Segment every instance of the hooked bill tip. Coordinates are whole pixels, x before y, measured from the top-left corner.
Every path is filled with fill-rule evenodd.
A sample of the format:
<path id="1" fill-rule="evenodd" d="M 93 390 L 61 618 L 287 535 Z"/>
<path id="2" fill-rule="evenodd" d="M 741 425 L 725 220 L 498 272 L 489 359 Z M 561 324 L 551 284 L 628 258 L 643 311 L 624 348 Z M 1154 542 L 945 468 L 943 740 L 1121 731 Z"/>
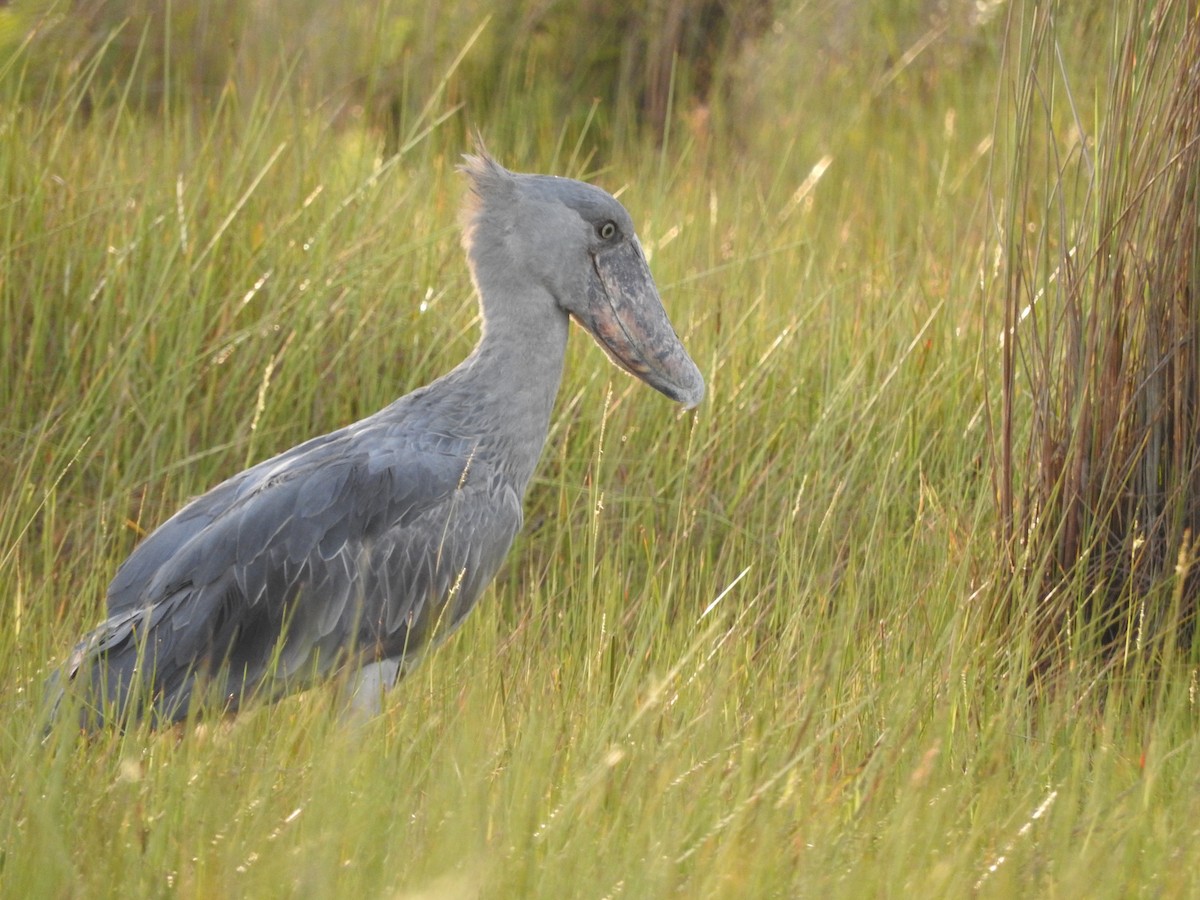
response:
<path id="1" fill-rule="evenodd" d="M 697 368 L 694 378 L 689 385 L 675 392 L 674 399 L 681 404 L 686 412 L 696 409 L 704 398 L 706 391 L 705 383 Z"/>
<path id="2" fill-rule="evenodd" d="M 695 363 L 676 339 L 675 353 L 667 359 L 660 358 L 657 365 L 645 365 L 642 360 L 637 361 L 642 365 L 635 366 L 623 365 L 629 371 L 644 382 L 680 405 L 686 410 L 692 410 L 699 406 L 705 396 L 706 388 L 704 379 Z"/>

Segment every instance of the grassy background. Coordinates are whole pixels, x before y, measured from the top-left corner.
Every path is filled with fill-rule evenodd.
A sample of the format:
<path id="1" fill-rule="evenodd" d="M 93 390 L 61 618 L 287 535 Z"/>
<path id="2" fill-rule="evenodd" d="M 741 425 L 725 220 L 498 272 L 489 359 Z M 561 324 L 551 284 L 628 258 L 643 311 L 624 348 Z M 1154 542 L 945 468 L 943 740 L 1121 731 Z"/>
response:
<path id="1" fill-rule="evenodd" d="M 994 465 L 1003 299 L 996 290 L 1016 228 L 1060 242 L 1047 210 L 1087 228 L 1087 193 L 1061 193 L 1086 163 L 1073 148 L 1101 133 L 1121 35 L 1139 21 L 1124 9 L 1054 20 L 1049 43 L 1036 43 L 1033 5 L 999 5 L 985 23 L 929 18 L 922 3 L 783 6 L 700 110 L 683 100 L 661 134 L 638 134 L 602 102 L 522 89 L 556 72 L 523 50 L 525 71 L 475 114 L 461 67 L 492 73 L 496 26 L 465 1 L 446 17 L 438 56 L 410 83 L 398 140 L 365 112 L 333 115 L 307 64 L 281 50 L 247 76 L 244 56 L 213 87 L 149 108 L 129 98 L 161 77 L 126 46 L 119 66 L 94 47 L 57 68 L 5 13 L 0 162 L 0 635 L 0 894 L 7 896 L 572 896 L 1194 896 L 1200 862 L 1196 652 L 1107 664 L 1093 635 L 1072 633 L 1052 687 L 1027 676 L 1039 659 L 1038 593 L 1013 579 Z M 39 736 L 37 704 L 43 675 L 102 613 L 104 586 L 140 536 L 192 496 L 253 461 L 366 414 L 454 365 L 474 344 L 476 315 L 455 224 L 464 185 L 452 169 L 473 121 L 507 166 L 589 178 L 619 194 L 634 216 L 671 316 L 710 384 L 705 405 L 688 416 L 610 367 L 587 339 L 575 337 L 549 443 L 527 503 L 527 526 L 499 579 L 460 633 L 394 692 L 387 712 L 366 724 L 341 721 L 332 687 L 182 732 Z M 1038 127 L 1022 129 L 1020 90 L 1039 72 Z M 1010 422 L 1017 441 L 1031 429 L 1023 389 Z M 415 58 L 379 49 L 380 72 Z M 1197 28 L 1176 4 L 1176 28 Z"/>

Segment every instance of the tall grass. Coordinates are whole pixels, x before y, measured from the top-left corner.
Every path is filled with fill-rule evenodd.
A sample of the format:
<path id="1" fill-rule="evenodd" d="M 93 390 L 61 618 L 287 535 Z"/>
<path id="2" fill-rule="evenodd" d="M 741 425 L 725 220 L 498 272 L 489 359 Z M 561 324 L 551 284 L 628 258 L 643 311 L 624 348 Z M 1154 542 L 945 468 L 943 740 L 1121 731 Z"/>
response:
<path id="1" fill-rule="evenodd" d="M 1107 647 L 1109 660 L 1124 664 L 1137 655 L 1168 656 L 1191 639 L 1197 612 L 1196 535 L 1200 527 L 1200 238 L 1196 202 L 1200 181 L 1200 23 L 1188 5 L 1162 1 L 1152 9 L 1125 12 L 1093 119 L 1059 58 L 1064 32 L 1050 9 L 1033 12 L 1012 107 L 1017 134 L 1010 178 L 999 216 L 1004 257 L 995 285 L 1004 302 L 1000 493 L 1006 539 L 1013 552 L 1015 596 L 1028 587 L 1036 598 L 1041 664 L 1068 661 L 1072 641 Z"/>
<path id="2" fill-rule="evenodd" d="M 997 85 L 1022 84 L 1038 37 L 1012 8 L 965 42 L 912 7 L 887 30 L 883 13 L 849 23 L 851 40 L 821 45 L 804 29 L 806 6 L 785 12 L 757 49 L 765 79 L 734 139 L 688 128 L 683 112 L 665 140 L 593 146 L 593 128 L 508 118 L 526 99 L 502 94 L 482 128 L 494 153 L 514 167 L 592 177 L 630 207 L 669 311 L 711 385 L 704 407 L 689 415 L 612 369 L 581 334 L 574 337 L 552 431 L 511 560 L 462 630 L 391 694 L 385 713 L 363 724 L 343 721 L 333 686 L 219 721 L 156 734 L 139 728 L 82 739 L 64 726 L 42 741 L 37 709 L 43 674 L 100 615 L 105 584 L 140 536 L 190 497 L 252 461 L 365 414 L 455 364 L 473 345 L 476 314 L 456 232 L 458 120 L 416 129 L 395 156 L 360 123 L 315 114 L 289 75 L 160 116 L 126 103 L 86 105 L 86 65 L 46 105 L 6 105 L 0 171 L 0 409 L 0 685 L 0 895 L 651 897 L 955 895 L 1188 896 L 1199 870 L 1194 665 L 1152 680 L 1150 666 L 1100 673 L 1080 646 L 1052 692 L 1024 677 L 1040 656 L 1041 626 L 1004 613 L 1012 582 L 991 460 L 988 387 L 1002 374 L 995 310 L 980 301 L 980 277 L 996 265 L 998 242 L 983 196 L 1014 155 L 1033 171 L 1047 126 L 1004 143 L 1017 117 L 995 102 Z M 1076 100 L 1105 86 L 1107 53 L 1132 26 L 1119 16 L 1078 23 L 1063 11 L 1058 33 L 1090 35 L 1085 45 L 1059 41 Z M 433 91 L 424 125 L 455 115 L 456 97 Z M 1033 428 L 1014 394 L 1014 440 Z M 1192 20 L 1168 23 L 1179 40 Z"/>
<path id="3" fill-rule="evenodd" d="M 771 1 L 660 0 L 647 4 L 615 4 L 594 0 L 564 4 L 531 1 L 427 3 L 410 0 L 294 0 L 284 5 L 228 0 L 202 4 L 153 0 L 19 0 L 0 9 L 0 55 L 22 47 L 20 93 L 27 102 L 48 103 L 86 74 L 81 99 L 83 115 L 116 102 L 160 113 L 196 116 L 232 93 L 252 94 L 288 78 L 289 90 L 322 117 L 382 135 L 389 155 L 402 148 L 423 125 L 431 99 L 469 109 L 474 120 L 489 119 L 498 103 L 505 109 L 495 125 L 510 124 L 514 139 L 545 141 L 561 121 L 599 129 L 613 145 L 643 130 L 662 139 L 669 133 L 676 104 L 690 108 L 698 122 L 711 120 L 710 107 L 726 99 L 742 49 L 752 46 L 771 22 Z M 465 136 L 465 122 L 457 118 L 449 128 Z"/>

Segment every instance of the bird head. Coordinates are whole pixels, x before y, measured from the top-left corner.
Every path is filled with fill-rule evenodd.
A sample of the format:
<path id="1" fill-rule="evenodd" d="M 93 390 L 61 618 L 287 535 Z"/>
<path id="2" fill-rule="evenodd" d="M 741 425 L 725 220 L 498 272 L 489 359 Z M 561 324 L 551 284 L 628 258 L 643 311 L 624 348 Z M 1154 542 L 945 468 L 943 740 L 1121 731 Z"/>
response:
<path id="1" fill-rule="evenodd" d="M 464 238 L 474 270 L 503 268 L 496 256 L 504 256 L 503 265 L 519 267 L 520 277 L 537 283 L 557 306 L 588 331 L 615 364 L 690 410 L 699 404 L 706 390 L 703 377 L 676 334 L 664 308 L 628 211 L 612 196 L 594 185 L 566 178 L 511 173 L 482 152 L 466 158 L 462 169 L 470 180 L 473 195 L 464 212 Z M 486 242 L 477 239 L 485 231 L 501 239 Z"/>

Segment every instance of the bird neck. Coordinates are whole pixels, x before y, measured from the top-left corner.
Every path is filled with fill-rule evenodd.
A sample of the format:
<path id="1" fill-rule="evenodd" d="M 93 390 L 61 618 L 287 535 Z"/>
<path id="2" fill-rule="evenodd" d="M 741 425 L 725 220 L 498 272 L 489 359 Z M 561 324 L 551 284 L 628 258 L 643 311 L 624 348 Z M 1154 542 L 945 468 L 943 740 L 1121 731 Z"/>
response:
<path id="1" fill-rule="evenodd" d="M 450 383 L 461 407 L 470 411 L 463 425 L 479 440 L 481 453 L 495 447 L 494 459 L 503 466 L 522 496 L 541 454 L 562 375 L 569 326 L 568 317 L 546 291 L 526 289 L 525 297 L 504 296 L 501 307 L 492 308 L 497 299 L 488 295 L 486 285 L 480 285 L 483 333 L 473 352 L 444 379 Z"/>

